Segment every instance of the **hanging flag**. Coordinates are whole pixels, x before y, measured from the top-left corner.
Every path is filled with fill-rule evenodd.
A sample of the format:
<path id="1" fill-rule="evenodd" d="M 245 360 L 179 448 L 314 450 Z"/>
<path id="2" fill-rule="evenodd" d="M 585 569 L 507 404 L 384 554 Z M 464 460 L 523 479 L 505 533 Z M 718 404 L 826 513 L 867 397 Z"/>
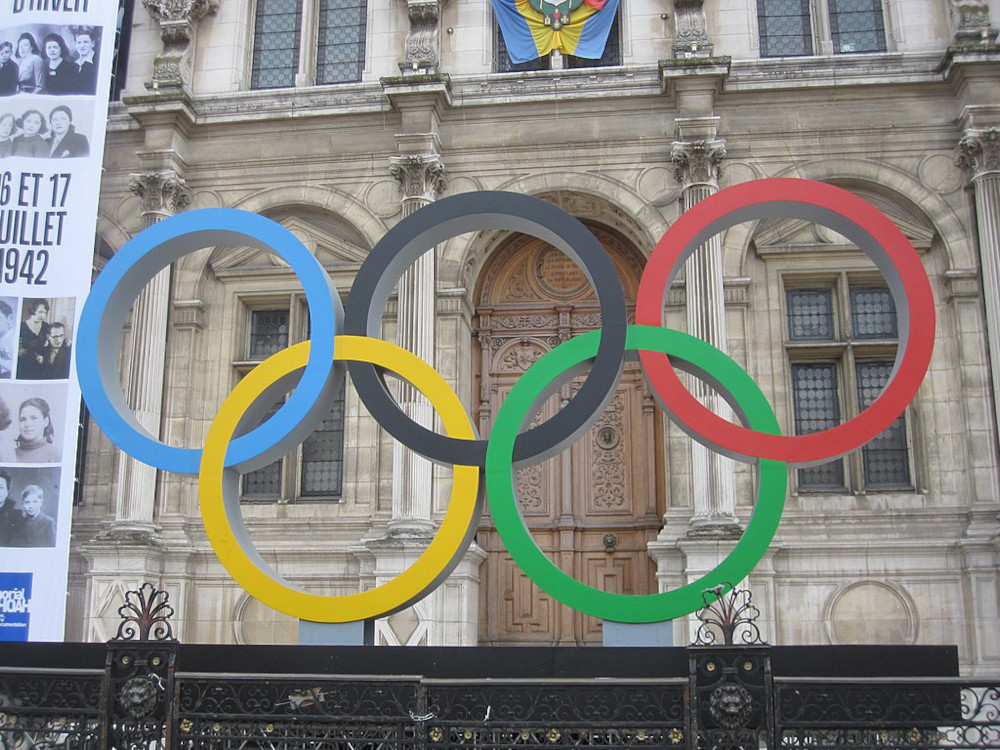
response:
<path id="1" fill-rule="evenodd" d="M 617 9 L 619 0 L 492 0 L 494 11 L 512 62 L 518 64 L 546 55 L 555 50 L 583 58 L 598 59 L 602 56 Z"/>

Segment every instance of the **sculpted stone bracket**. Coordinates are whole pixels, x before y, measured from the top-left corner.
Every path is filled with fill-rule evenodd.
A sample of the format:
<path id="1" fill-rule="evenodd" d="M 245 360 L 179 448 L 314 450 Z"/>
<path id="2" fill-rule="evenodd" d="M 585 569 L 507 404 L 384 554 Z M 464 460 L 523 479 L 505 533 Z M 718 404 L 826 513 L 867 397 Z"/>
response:
<path id="1" fill-rule="evenodd" d="M 677 181 L 686 187 L 698 184 L 706 184 L 716 188 L 722 173 L 721 163 L 726 155 L 725 141 L 721 139 L 686 141 L 675 141 L 672 146 L 671 157 Z"/>
<path id="2" fill-rule="evenodd" d="M 130 174 L 129 187 L 130 191 L 142 200 L 142 215 L 149 217 L 159 217 L 173 215 L 186 208 L 191 203 L 192 195 L 185 180 L 174 171 L 156 172 L 151 172 Z"/>
<path id="3" fill-rule="evenodd" d="M 974 179 L 990 174 L 1000 174 L 1000 129 L 993 127 L 987 129 L 967 131 L 960 141 L 955 159 L 956 165 L 968 171 Z"/>
<path id="4" fill-rule="evenodd" d="M 955 42 L 959 44 L 989 44 L 997 39 L 998 31 L 991 23 L 988 1 L 984 0 L 951 0 L 951 8 L 953 21 L 955 29 Z"/>
<path id="5" fill-rule="evenodd" d="M 676 58 L 694 57 L 712 57 L 714 46 L 708 37 L 706 18 L 704 10 L 704 0 L 675 0 L 674 6 L 675 26 L 675 38 L 672 50 Z"/>
<path id="6" fill-rule="evenodd" d="M 445 167 L 438 154 L 427 154 L 395 156 L 390 157 L 389 173 L 400 183 L 403 201 L 414 200 L 430 202 L 434 201 L 446 190 L 447 184 Z"/>
<path id="7" fill-rule="evenodd" d="M 214 15 L 218 10 L 221 0 L 143 0 L 143 5 L 149 13 L 160 24 L 163 52 L 154 60 L 154 73 L 151 81 L 147 82 L 147 88 L 153 90 L 184 87 L 190 81 L 192 64 L 189 54 L 199 21 L 207 15 Z"/>
<path id="8" fill-rule="evenodd" d="M 410 25 L 405 44 L 405 59 L 398 64 L 402 75 L 424 75 L 437 73 L 440 63 L 440 0 L 407 0 L 407 12 Z"/>

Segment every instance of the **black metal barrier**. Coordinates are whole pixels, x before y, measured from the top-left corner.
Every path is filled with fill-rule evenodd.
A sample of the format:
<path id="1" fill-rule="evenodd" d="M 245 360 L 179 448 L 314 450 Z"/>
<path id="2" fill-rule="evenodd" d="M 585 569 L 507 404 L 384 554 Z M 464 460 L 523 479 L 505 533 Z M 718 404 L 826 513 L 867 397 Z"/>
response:
<path id="1" fill-rule="evenodd" d="M 447 750 L 465 748 L 649 747 L 674 749 L 843 748 L 1000 748 L 1000 680 L 974 680 L 957 677 L 957 650 L 952 647 L 801 647 L 727 646 L 654 649 L 556 648 L 391 648 L 256 647 L 183 645 L 171 640 L 133 640 L 96 644 L 0 644 L 0 744 L 4 748 L 77 748 L 147 750 L 162 748 L 342 748 L 346 750 Z"/>

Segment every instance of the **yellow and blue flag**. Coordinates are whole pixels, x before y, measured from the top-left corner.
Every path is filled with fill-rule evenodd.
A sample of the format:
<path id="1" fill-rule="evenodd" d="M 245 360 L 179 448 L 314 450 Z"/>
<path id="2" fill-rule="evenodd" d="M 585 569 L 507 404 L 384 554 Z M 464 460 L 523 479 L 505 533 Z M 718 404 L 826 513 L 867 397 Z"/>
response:
<path id="1" fill-rule="evenodd" d="M 590 59 L 598 59 L 602 56 L 617 9 L 619 0 L 491 0 L 512 63 L 523 63 L 558 50 L 563 53 Z"/>

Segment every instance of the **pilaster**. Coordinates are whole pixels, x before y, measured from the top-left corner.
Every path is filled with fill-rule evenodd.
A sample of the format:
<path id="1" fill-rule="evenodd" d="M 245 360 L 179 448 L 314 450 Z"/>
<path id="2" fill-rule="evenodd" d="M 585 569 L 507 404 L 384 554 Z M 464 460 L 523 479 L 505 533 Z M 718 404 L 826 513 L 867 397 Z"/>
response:
<path id="1" fill-rule="evenodd" d="M 191 83 L 192 70 L 191 53 L 200 21 L 207 15 L 215 15 L 222 0 L 142 0 L 144 6 L 152 18 L 159 22 L 163 51 L 155 58 L 153 78 L 145 83 L 149 90 L 187 90 Z"/>

